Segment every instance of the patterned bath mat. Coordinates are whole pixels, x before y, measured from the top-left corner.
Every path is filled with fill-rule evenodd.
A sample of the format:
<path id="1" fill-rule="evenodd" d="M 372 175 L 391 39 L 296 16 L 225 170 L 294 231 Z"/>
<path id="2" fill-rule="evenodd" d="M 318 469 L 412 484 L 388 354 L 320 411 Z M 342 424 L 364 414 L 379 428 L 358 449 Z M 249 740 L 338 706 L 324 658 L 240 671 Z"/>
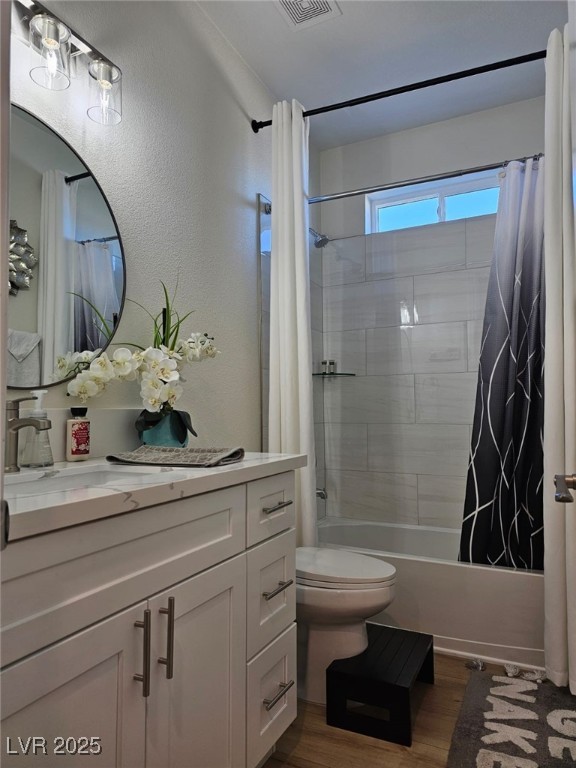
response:
<path id="1" fill-rule="evenodd" d="M 559 688 L 547 681 L 540 683 L 519 678 L 473 671 L 468 684 L 450 747 L 447 768 L 565 768 L 576 765 L 576 697 L 571 695 L 568 688 Z"/>

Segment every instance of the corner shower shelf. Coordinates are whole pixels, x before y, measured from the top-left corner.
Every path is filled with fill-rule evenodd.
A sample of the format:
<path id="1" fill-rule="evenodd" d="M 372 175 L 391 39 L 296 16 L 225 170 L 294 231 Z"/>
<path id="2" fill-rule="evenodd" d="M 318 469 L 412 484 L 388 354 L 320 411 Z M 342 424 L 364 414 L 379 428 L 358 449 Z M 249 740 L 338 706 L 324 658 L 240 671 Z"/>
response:
<path id="1" fill-rule="evenodd" d="M 357 375 L 354 373 L 347 373 L 341 372 L 343 373 L 334 372 L 336 373 L 313 373 L 312 376 L 315 377 L 321 377 L 325 378 L 332 377 L 352 377 Z"/>

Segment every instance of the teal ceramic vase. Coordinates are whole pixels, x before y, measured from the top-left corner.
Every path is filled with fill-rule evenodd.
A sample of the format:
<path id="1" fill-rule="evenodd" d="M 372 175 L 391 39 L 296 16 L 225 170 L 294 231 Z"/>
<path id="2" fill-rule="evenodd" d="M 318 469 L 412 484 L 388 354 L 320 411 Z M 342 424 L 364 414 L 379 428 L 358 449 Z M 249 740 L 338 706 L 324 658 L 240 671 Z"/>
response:
<path id="1" fill-rule="evenodd" d="M 191 423 L 189 414 L 182 411 L 172 411 L 164 416 L 158 421 L 153 421 L 153 415 L 143 411 L 137 421 L 136 426 L 142 443 L 146 445 L 168 447 L 186 447 L 188 443 L 188 432 L 196 435 Z"/>

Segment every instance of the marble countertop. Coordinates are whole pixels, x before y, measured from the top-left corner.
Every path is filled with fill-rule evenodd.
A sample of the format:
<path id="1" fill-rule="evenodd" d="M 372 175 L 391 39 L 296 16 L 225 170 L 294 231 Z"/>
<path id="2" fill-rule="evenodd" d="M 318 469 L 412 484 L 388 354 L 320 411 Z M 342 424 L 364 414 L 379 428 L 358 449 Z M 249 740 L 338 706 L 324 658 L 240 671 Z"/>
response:
<path id="1" fill-rule="evenodd" d="M 4 497 L 8 501 L 10 513 L 9 541 L 47 533 L 62 528 L 112 516 L 252 481 L 275 474 L 300 468 L 306 465 L 307 460 L 305 455 L 247 453 L 241 462 L 224 466 L 208 468 L 160 467 L 110 464 L 103 458 L 74 463 L 60 462 L 46 470 L 22 470 L 15 482 L 9 478 L 4 487 Z"/>

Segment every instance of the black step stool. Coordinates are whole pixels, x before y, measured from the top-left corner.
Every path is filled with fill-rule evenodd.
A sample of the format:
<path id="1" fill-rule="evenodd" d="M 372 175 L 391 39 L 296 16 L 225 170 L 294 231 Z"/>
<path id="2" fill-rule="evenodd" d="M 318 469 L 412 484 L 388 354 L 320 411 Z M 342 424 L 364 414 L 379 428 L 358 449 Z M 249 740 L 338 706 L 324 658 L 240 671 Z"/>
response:
<path id="1" fill-rule="evenodd" d="M 333 661 L 326 671 L 326 721 L 329 725 L 408 746 L 412 743 L 412 724 L 410 700 L 410 693 L 416 680 L 434 684 L 433 637 L 429 635 L 375 624 L 367 623 L 369 645 L 366 650 L 357 656 Z"/>

